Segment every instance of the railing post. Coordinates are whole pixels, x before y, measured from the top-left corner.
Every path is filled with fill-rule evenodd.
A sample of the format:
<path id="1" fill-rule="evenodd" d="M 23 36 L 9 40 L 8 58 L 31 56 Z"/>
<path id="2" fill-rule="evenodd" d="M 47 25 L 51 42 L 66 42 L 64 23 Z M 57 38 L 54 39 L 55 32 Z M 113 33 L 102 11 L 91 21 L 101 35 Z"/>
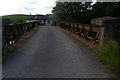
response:
<path id="1" fill-rule="evenodd" d="M 105 28 L 101 26 L 100 29 L 100 35 L 99 46 L 102 47 L 103 46 L 104 36 L 104 30 Z"/>

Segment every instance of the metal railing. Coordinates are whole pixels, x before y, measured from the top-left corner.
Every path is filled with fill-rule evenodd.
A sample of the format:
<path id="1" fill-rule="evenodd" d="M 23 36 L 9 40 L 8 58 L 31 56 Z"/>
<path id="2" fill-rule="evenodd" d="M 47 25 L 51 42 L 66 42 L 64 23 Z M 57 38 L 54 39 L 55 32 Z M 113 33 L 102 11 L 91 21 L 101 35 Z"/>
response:
<path id="1" fill-rule="evenodd" d="M 28 22 L 26 23 L 16 24 L 12 24 L 3 26 L 3 40 L 4 46 L 8 47 L 9 46 L 13 45 L 21 36 L 35 27 L 39 25 L 39 22 Z"/>
<path id="2" fill-rule="evenodd" d="M 102 39 L 104 35 L 104 27 L 100 26 L 97 26 L 89 24 L 81 24 L 73 23 L 61 22 L 60 24 L 59 22 L 59 27 L 63 28 L 64 29 L 72 32 L 78 35 L 85 40 L 86 40 L 93 44 L 102 44 Z"/>

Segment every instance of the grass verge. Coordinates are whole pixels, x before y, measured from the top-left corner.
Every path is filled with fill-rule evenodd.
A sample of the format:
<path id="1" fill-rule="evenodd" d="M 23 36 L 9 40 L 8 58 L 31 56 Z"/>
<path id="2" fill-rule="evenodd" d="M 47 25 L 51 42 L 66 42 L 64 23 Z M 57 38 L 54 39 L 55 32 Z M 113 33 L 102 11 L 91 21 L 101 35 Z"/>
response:
<path id="1" fill-rule="evenodd" d="M 92 53 L 97 57 L 100 62 L 101 62 L 109 69 L 114 73 L 116 74 L 119 79 L 120 77 L 120 47 L 118 43 L 116 43 L 118 42 L 113 39 L 105 39 L 104 42 L 104 44 L 100 49 L 96 50 L 92 50 Z"/>

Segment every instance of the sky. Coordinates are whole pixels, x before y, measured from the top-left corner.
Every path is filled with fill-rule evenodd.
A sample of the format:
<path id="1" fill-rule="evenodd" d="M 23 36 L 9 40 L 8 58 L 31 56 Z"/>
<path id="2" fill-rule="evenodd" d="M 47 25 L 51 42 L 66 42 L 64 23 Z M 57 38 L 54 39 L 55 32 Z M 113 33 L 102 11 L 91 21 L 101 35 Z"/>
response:
<path id="1" fill-rule="evenodd" d="M 39 14 L 45 14 L 43 15 L 47 14 L 51 14 L 53 12 L 51 12 L 53 7 L 55 6 L 55 1 L 57 0 L 1 0 L 0 5 L 0 16 L 14 14 L 30 14 L 31 12 L 32 15 Z"/>
<path id="2" fill-rule="evenodd" d="M 56 5 L 56 1 L 58 0 L 1 0 L 0 3 L 0 16 L 14 14 L 30 14 L 31 12 L 32 15 L 39 14 L 45 14 L 43 15 L 47 14 L 51 14 L 53 12 L 51 12 L 53 7 Z M 94 2 L 96 2 L 96 0 L 91 0 Z M 62 0 L 64 1 L 66 0 Z"/>
<path id="3" fill-rule="evenodd" d="M 13 14 L 30 14 L 31 12 L 32 15 L 39 14 L 43 14 L 43 15 L 47 14 L 51 14 L 53 12 L 51 12 L 53 7 L 56 5 L 56 1 L 58 0 L 1 0 L 0 5 L 0 16 L 8 15 Z M 97 0 L 92 0 L 94 2 Z"/>

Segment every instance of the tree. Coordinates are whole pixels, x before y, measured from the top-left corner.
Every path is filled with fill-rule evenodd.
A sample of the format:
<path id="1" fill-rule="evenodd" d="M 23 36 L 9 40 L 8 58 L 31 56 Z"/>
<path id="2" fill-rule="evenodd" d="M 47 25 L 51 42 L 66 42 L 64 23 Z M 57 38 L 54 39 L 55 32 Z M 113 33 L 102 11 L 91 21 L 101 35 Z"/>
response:
<path id="1" fill-rule="evenodd" d="M 85 3 L 81 2 L 57 2 L 55 7 L 54 7 L 52 11 L 55 16 L 55 21 L 59 22 L 63 21 L 61 22 L 68 22 L 83 23 L 90 23 L 91 19 L 94 18 L 106 16 L 118 16 L 118 17 L 120 16 L 120 12 L 119 12 L 120 10 L 119 5 L 120 7 L 120 2 L 98 2 L 93 5 L 92 6 L 91 2 L 83 2 Z"/>
<path id="2" fill-rule="evenodd" d="M 119 13 L 120 10 L 119 5 L 120 7 L 120 2 L 104 2 L 100 3 L 99 1 L 99 3 L 97 2 L 96 4 L 91 7 L 93 8 L 92 15 L 93 17 L 97 17 L 110 16 L 118 16 L 119 18 L 120 15 L 120 11 Z"/>
<path id="3" fill-rule="evenodd" d="M 89 15 L 84 13 L 90 12 L 89 11 L 89 9 L 91 5 L 90 3 L 75 2 L 67 2 L 61 3 L 63 2 L 57 2 L 55 7 L 54 7 L 52 11 L 55 16 L 56 14 L 56 21 L 60 22 L 58 21 L 70 22 L 83 23 L 81 22 L 85 20 L 84 17 Z"/>

